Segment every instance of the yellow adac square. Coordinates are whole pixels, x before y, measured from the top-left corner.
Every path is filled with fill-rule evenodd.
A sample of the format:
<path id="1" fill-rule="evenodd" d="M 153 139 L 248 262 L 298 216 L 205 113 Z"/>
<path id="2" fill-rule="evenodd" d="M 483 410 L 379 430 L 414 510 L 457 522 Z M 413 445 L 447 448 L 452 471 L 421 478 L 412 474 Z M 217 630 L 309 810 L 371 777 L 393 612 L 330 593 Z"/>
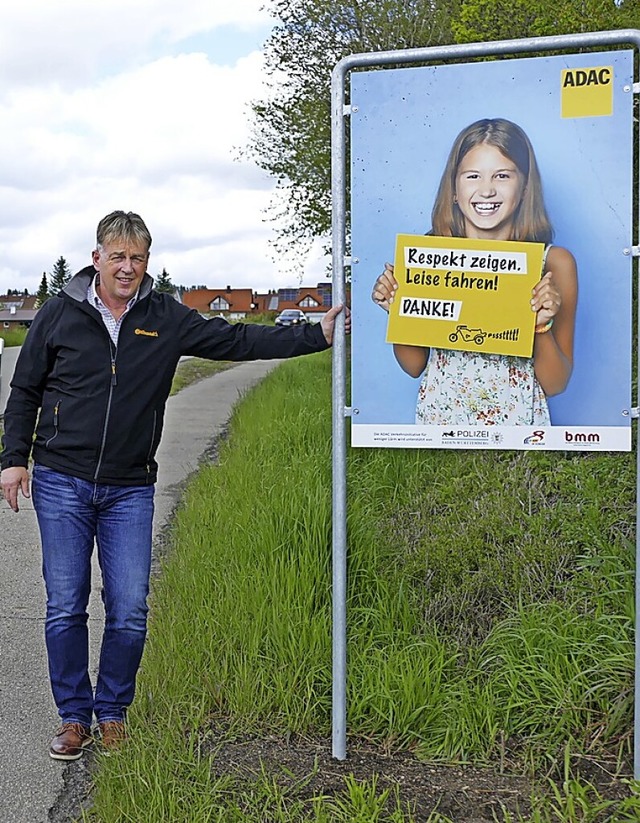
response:
<path id="1" fill-rule="evenodd" d="M 398 289 L 390 308 L 386 342 L 431 347 L 530 357 L 533 351 L 535 316 L 530 304 L 532 290 L 541 277 L 544 252 L 544 243 L 486 240 L 401 234 L 396 239 L 395 272 Z"/>
<path id="2" fill-rule="evenodd" d="M 599 66 L 574 69 L 565 69 L 561 71 L 561 117 L 566 118 L 609 116 L 613 115 L 613 85 L 614 71 L 612 66 Z"/>

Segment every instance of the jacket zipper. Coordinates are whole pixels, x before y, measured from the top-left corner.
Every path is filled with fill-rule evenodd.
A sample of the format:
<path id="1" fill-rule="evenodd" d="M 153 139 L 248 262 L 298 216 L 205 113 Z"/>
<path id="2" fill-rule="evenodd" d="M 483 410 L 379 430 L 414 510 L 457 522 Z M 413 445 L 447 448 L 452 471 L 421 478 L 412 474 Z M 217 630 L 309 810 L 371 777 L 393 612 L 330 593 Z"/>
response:
<path id="1" fill-rule="evenodd" d="M 99 455 L 94 476 L 94 482 L 98 482 L 98 478 L 105 451 L 108 425 L 109 421 L 114 387 L 117 386 L 116 362 L 117 348 L 110 339 L 111 377 L 105 418 Z"/>
<path id="2" fill-rule="evenodd" d="M 150 469 L 150 463 L 153 447 L 157 422 L 157 411 L 154 411 L 153 420 L 152 432 L 150 446 L 147 457 L 146 469 L 147 473 L 147 483 L 149 479 Z"/>
<path id="3" fill-rule="evenodd" d="M 58 400 L 54 406 L 53 415 L 53 421 L 54 433 L 45 443 L 45 448 L 48 448 L 51 442 L 58 436 L 59 430 L 59 411 L 61 400 Z"/>

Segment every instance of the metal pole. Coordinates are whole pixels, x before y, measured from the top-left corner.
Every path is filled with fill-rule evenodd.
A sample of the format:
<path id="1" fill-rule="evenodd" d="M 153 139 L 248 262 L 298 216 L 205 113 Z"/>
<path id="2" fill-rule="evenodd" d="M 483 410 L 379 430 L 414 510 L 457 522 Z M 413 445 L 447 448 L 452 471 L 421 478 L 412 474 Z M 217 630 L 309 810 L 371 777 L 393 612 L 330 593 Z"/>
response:
<path id="1" fill-rule="evenodd" d="M 342 313 L 335 333 L 332 364 L 333 380 L 332 402 L 333 406 L 332 440 L 333 454 L 333 522 L 332 565 L 332 753 L 337 760 L 346 760 L 346 697 L 347 675 L 346 583 L 347 571 L 346 512 L 346 348 L 343 317 Z M 345 159 L 345 132 L 343 108 L 344 94 L 344 72 L 339 70 L 332 81 L 332 268 L 334 305 L 345 302 L 345 258 L 346 198 L 344 179 Z"/>
<path id="2" fill-rule="evenodd" d="M 633 744 L 634 764 L 634 780 L 640 780 L 640 446 L 637 439 L 638 433 L 636 430 L 636 542 L 635 565 L 635 655 L 634 678 L 634 740 Z M 638 377 L 638 387 L 640 387 L 640 297 L 638 300 L 636 338 L 636 350 Z M 636 181 L 638 189 L 638 225 L 634 245 L 637 249 L 640 239 L 640 178 Z M 637 125 L 633 127 L 639 131 L 636 147 L 636 162 L 640 164 L 640 130 Z M 636 279 L 640 282 L 640 264 L 636 261 Z M 634 403 L 638 406 L 638 396 Z M 639 78 L 635 76 L 636 86 Z"/>
<path id="3" fill-rule="evenodd" d="M 357 67 L 427 62 L 498 55 L 524 54 L 533 52 L 602 47 L 614 45 L 633 45 L 640 53 L 640 29 L 627 29 L 566 35 L 356 54 L 344 58 L 333 67 L 331 88 L 332 128 L 331 184 L 332 198 L 332 267 L 334 303 L 345 303 L 345 247 L 346 217 L 345 82 L 348 71 Z M 345 418 L 348 413 L 346 402 L 346 354 L 343 317 L 336 328 L 333 352 L 333 506 L 333 621 L 332 752 L 335 759 L 346 759 L 346 687 L 347 683 L 346 582 L 346 433 Z M 640 779 L 640 646 L 640 465 L 640 450 L 637 445 L 636 535 L 636 569 L 635 586 L 636 618 L 634 750 L 634 778 Z M 640 386 L 640 361 L 638 370 Z M 638 322 L 640 328 L 640 304 Z"/>

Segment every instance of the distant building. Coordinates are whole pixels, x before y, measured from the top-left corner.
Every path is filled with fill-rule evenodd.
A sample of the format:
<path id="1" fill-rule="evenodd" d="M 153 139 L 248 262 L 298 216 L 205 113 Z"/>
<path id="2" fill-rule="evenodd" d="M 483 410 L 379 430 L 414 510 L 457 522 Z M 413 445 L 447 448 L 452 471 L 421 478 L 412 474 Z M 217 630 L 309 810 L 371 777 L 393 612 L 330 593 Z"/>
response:
<path id="1" fill-rule="evenodd" d="M 183 291 L 181 297 L 183 304 L 195 309 L 205 316 L 222 316 L 229 320 L 242 320 L 248 316 L 265 314 L 275 316 L 284 309 L 294 308 L 303 310 L 310 322 L 320 322 L 332 304 L 330 283 L 321 283 L 314 287 L 285 288 L 271 291 L 265 294 L 256 293 L 249 289 L 234 289 L 229 286 L 223 289 L 197 288 Z"/>
<path id="2" fill-rule="evenodd" d="M 13 330 L 21 328 L 29 328 L 38 311 L 37 309 L 20 309 L 13 307 L 6 309 L 0 309 L 0 330 Z"/>
<path id="3" fill-rule="evenodd" d="M 37 309 L 35 309 L 36 295 L 23 294 L 17 295 L 11 294 L 9 295 L 0 295 L 0 330 L 6 331 L 21 328 L 28 328 L 31 324 L 37 313 Z"/>
<path id="4" fill-rule="evenodd" d="M 191 289 L 182 293 L 182 302 L 206 316 L 222 316 L 229 320 L 240 320 L 251 314 L 257 313 L 253 298 L 253 293 L 251 289 L 232 289 L 230 285 L 223 289 Z"/>

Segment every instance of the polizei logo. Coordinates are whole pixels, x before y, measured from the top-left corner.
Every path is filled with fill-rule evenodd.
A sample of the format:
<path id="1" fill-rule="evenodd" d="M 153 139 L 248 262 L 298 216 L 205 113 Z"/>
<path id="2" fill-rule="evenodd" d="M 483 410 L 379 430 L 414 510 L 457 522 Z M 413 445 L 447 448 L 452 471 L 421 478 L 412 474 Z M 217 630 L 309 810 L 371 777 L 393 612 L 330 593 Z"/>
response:
<path id="1" fill-rule="evenodd" d="M 467 445 L 472 444 L 476 445 L 481 444 L 488 444 L 490 433 L 488 429 L 476 429 L 460 430 L 450 429 L 441 432 L 441 442 L 446 444 Z"/>

